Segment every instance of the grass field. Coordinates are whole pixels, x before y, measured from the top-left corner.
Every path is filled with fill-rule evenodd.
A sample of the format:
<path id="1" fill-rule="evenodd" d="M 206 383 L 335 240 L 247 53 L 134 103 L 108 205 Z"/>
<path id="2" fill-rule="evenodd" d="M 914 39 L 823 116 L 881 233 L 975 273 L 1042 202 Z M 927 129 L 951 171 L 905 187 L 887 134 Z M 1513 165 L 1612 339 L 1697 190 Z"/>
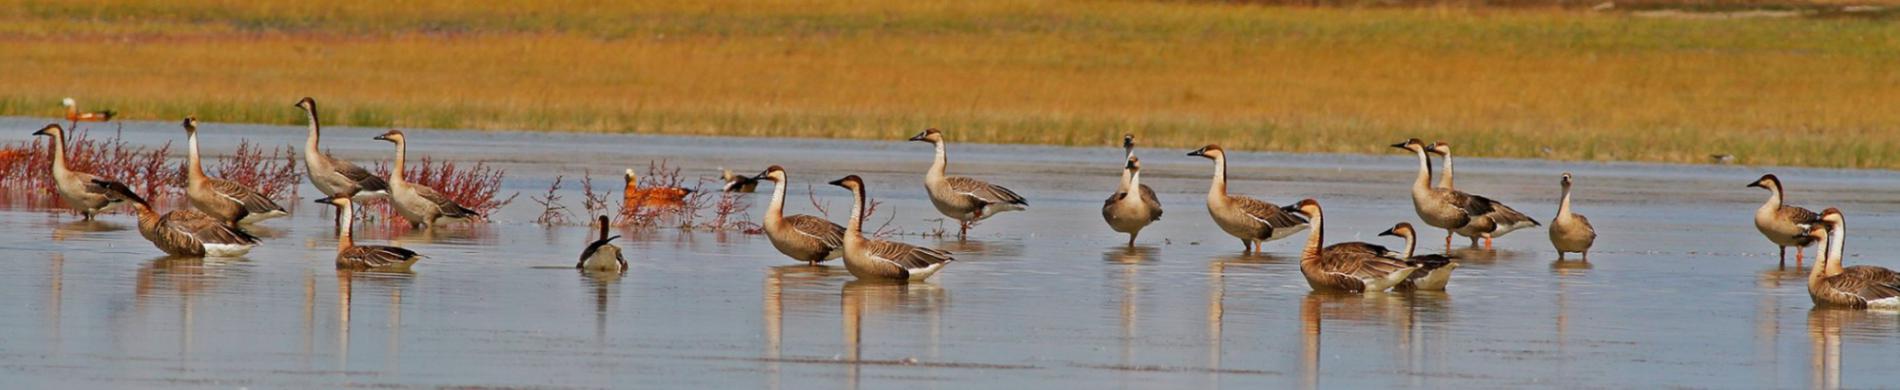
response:
<path id="1" fill-rule="evenodd" d="M 1733 153 L 1741 163 L 1900 169 L 1900 24 L 1869 18 L 1687 19 L 1556 9 L 1433 7 L 1389 9 L 1267 7 L 1197 3 L 1074 1 L 973 2 L 965 1 L 860 2 L 837 0 L 746 2 L 668 1 L 583 6 L 564 2 L 423 0 L 398 2 L 212 1 L 188 4 L 151 0 L 0 2 L 0 109 L 0 115 L 56 116 L 60 97 L 77 97 L 86 108 L 115 108 L 127 118 L 169 120 L 191 114 L 210 122 L 301 123 L 298 97 L 317 96 L 331 125 L 902 139 L 925 127 L 943 127 L 954 141 L 1108 146 L 1124 132 L 1138 133 L 1147 146 L 1189 148 L 1212 142 L 1239 149 L 1315 152 L 1388 153 L 1386 144 L 1410 137 L 1451 140 L 1467 156 L 1703 162 L 1713 153 Z"/>

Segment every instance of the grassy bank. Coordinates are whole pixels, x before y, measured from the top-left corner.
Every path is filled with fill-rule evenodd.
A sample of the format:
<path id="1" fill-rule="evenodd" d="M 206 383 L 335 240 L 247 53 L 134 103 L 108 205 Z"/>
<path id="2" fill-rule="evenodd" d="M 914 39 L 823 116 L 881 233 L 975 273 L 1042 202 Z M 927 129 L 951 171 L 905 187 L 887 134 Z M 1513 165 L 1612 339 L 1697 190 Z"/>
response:
<path id="1" fill-rule="evenodd" d="M 1742 163 L 1900 169 L 1900 71 L 1900 24 L 1853 18 L 1686 20 L 1558 10 L 1276 8 L 1192 3 L 1057 1 L 1013 3 L 790 1 L 759 4 L 688 1 L 582 6 L 547 1 L 466 3 L 443 0 L 333 4 L 279 0 L 194 4 L 127 0 L 84 2 L 0 2 L 0 115 L 55 116 L 59 97 L 76 96 L 88 108 L 113 108 L 134 119 L 172 119 L 192 113 L 207 121 L 299 124 L 298 97 L 317 96 L 331 124 L 373 126 L 901 139 L 924 127 L 943 127 L 955 141 L 1079 145 L 1112 145 L 1124 131 L 1140 134 L 1148 145 L 1184 148 L 1210 143 L 1257 150 L 1387 153 L 1385 145 L 1406 137 L 1450 139 L 1467 155 L 1526 157 L 1573 159 L 1702 162 L 1712 153 L 1735 153 Z"/>

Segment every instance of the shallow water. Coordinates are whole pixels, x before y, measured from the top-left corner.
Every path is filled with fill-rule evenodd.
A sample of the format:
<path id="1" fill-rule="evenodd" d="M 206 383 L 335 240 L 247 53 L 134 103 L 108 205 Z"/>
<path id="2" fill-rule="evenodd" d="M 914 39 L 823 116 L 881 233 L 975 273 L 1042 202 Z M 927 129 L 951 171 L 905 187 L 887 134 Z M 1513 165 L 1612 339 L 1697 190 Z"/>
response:
<path id="1" fill-rule="evenodd" d="M 1753 229 L 1750 217 L 1767 193 L 1744 187 L 1762 168 L 1461 159 L 1459 187 L 1499 198 L 1544 221 L 1554 214 L 1558 171 L 1577 173 L 1576 208 L 1590 217 L 1601 233 L 1589 263 L 1557 262 L 1541 228 L 1501 237 L 1496 253 L 1461 249 L 1463 264 L 1447 293 L 1332 295 L 1311 293 L 1296 269 L 1300 236 L 1266 245 L 1267 255 L 1240 256 L 1240 245 L 1213 226 L 1202 206 L 1212 164 L 1176 150 L 1143 149 L 1144 181 L 1160 192 L 1168 213 L 1130 250 L 1100 221 L 1099 204 L 1115 185 L 1120 150 L 952 144 L 951 170 L 1010 186 L 1032 200 L 1032 211 L 1000 215 L 976 228 L 969 242 L 903 235 L 899 240 L 953 250 L 959 260 L 928 282 L 897 286 L 856 282 L 839 266 L 812 268 L 785 259 L 760 235 L 676 231 L 622 232 L 633 269 L 622 277 L 595 278 L 555 267 L 570 265 L 589 235 L 585 226 L 546 228 L 528 222 L 540 211 L 529 199 L 558 175 L 587 171 L 616 188 L 620 169 L 666 158 L 693 176 L 715 176 L 720 165 L 750 174 L 771 163 L 787 167 L 794 182 L 789 212 L 813 214 L 806 187 L 838 211 L 848 206 L 848 192 L 821 183 L 848 174 L 863 175 L 898 227 L 917 233 L 940 226 L 919 186 L 931 152 L 899 128 L 888 142 L 707 138 L 489 132 L 410 131 L 411 153 L 495 161 L 508 170 L 508 191 L 525 193 L 492 224 L 421 234 L 366 226 L 358 240 L 395 241 L 429 256 L 412 275 L 339 275 L 331 266 L 334 245 L 327 212 L 300 201 L 294 216 L 263 223 L 267 243 L 242 260 L 167 260 L 138 237 L 129 215 L 111 215 L 94 224 L 18 199 L 0 213 L 0 246 L 12 266 L 1 275 L 0 371 L 11 388 L 399 387 L 468 385 L 533 388 L 659 387 L 886 388 L 899 386 L 1024 388 L 1059 383 L 1112 388 L 1408 387 L 1889 387 L 1900 370 L 1900 314 L 1811 309 L 1800 270 L 1778 267 L 1774 248 Z M 1375 234 L 1402 220 L 1415 221 L 1407 193 L 1414 160 L 1396 151 L 1380 156 L 1233 153 L 1231 190 L 1282 204 L 1313 196 L 1326 205 L 1328 240 L 1400 244 Z M 1853 222 L 1849 263 L 1898 267 L 1896 233 L 1900 175 L 1883 171 L 1779 169 L 1796 204 L 1845 209 Z M 269 145 L 302 143 L 303 128 L 206 124 L 202 130 L 207 154 L 227 153 L 241 135 Z M 325 147 L 360 163 L 388 156 L 377 129 L 333 128 L 325 132 Z M 133 122 L 122 129 L 136 143 L 183 142 L 174 123 Z M 0 118 L 1 141 L 24 140 L 44 119 Z M 751 197 L 762 214 L 769 184 Z M 1420 250 L 1441 249 L 1429 238 Z"/>

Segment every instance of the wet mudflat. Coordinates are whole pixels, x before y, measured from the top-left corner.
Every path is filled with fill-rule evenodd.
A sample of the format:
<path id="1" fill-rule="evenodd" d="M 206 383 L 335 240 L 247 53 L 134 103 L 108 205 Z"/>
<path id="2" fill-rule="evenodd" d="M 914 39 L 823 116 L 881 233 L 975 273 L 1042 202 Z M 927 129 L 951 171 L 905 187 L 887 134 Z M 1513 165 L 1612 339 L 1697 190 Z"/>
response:
<path id="1" fill-rule="evenodd" d="M 466 161 L 487 160 L 509 170 L 507 191 L 525 194 L 488 224 L 423 233 L 377 226 L 359 228 L 358 241 L 395 242 L 429 256 L 412 275 L 339 275 L 331 266 L 334 244 L 328 211 L 297 200 L 295 216 L 263 223 L 266 244 L 242 259 L 171 260 L 138 238 L 131 216 L 117 213 L 93 224 L 16 195 L 0 213 L 0 300 L 0 374 L 11 387 L 121 388 L 298 387 L 423 388 L 460 385 L 522 388 L 685 387 L 745 388 L 1040 387 L 1056 383 L 1116 388 L 1405 387 L 1874 387 L 1890 385 L 1900 369 L 1900 315 L 1811 309 L 1801 269 L 1778 267 L 1774 249 L 1749 222 L 1767 192 L 1743 186 L 1765 171 L 1754 167 L 1575 163 L 1460 157 L 1459 188 L 1498 198 L 1546 222 L 1555 211 L 1560 171 L 1577 174 L 1576 205 L 1601 233 L 1589 263 L 1558 262 L 1541 228 L 1499 238 L 1496 252 L 1456 249 L 1464 264 L 1445 293 L 1334 295 L 1312 293 L 1297 273 L 1298 251 L 1306 235 L 1268 244 L 1266 255 L 1247 256 L 1210 222 L 1203 205 L 1212 164 L 1177 150 L 1142 149 L 1145 182 L 1160 192 L 1167 214 L 1131 249 L 1102 223 L 1098 207 L 1115 186 L 1120 149 L 974 145 L 951 143 L 951 170 L 1011 187 L 1031 199 L 1031 211 L 1001 215 L 979 226 L 969 240 L 903 235 L 895 239 L 952 250 L 959 260 L 928 282 L 897 285 L 854 282 L 841 266 L 811 268 L 781 257 L 762 236 L 733 232 L 625 231 L 632 271 L 616 278 L 538 267 L 570 265 L 589 237 L 586 226 L 543 227 L 530 222 L 540 210 L 526 196 L 543 191 L 555 176 L 588 172 L 617 189 L 619 170 L 664 158 L 694 176 L 716 176 L 721 165 L 747 174 L 777 163 L 792 173 L 790 213 L 812 213 L 807 186 L 842 219 L 849 193 L 822 182 L 858 173 L 903 230 L 920 233 L 940 226 L 920 186 L 931 148 L 901 141 L 915 129 L 892 129 L 892 142 L 656 137 L 611 135 L 410 131 L 411 153 Z M 1401 244 L 1375 233 L 1414 217 L 1406 190 L 1415 161 L 1397 151 L 1383 156 L 1231 154 L 1231 190 L 1283 204 L 1312 196 L 1326 205 L 1328 240 Z M 1843 208 L 1851 221 L 1847 263 L 1900 267 L 1900 184 L 1894 172 L 1777 169 L 1797 205 Z M 201 132 L 208 154 L 228 153 L 240 136 L 269 145 L 301 144 L 303 128 L 205 124 Z M 330 128 L 324 142 L 340 156 L 364 163 L 389 156 L 389 145 L 370 140 L 380 129 Z M 183 142 L 176 124 L 134 122 L 123 129 L 133 143 Z M 26 139 L 42 119 L 4 118 L 5 140 Z M 754 220 L 764 211 L 769 183 L 752 196 Z M 1441 250 L 1434 228 L 1420 250 Z"/>

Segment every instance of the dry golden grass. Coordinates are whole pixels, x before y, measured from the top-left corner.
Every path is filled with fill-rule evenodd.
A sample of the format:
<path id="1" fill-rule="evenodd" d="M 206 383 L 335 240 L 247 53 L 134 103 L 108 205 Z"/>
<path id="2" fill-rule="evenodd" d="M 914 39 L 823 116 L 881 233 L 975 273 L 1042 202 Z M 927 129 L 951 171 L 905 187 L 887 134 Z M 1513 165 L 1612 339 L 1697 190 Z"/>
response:
<path id="1" fill-rule="evenodd" d="M 467 2 L 446 0 L 333 4 L 282 0 L 188 4 L 146 0 L 0 4 L 0 74 L 9 75 L 0 91 L 0 115 L 55 115 L 59 97 L 74 96 L 91 108 L 114 108 L 130 119 L 171 119 L 193 113 L 204 120 L 296 124 L 301 113 L 290 105 L 301 96 L 317 96 L 332 124 L 375 126 L 901 139 L 924 127 L 943 127 L 955 141 L 1111 146 L 1124 131 L 1140 134 L 1147 145 L 1184 148 L 1218 142 L 1230 148 L 1309 152 L 1386 153 L 1385 145 L 1403 138 L 1447 139 L 1471 156 L 1543 157 L 1542 146 L 1554 147 L 1552 158 L 1700 162 L 1712 153 L 1734 153 L 1746 164 L 1900 168 L 1900 110 L 1891 109 L 1900 96 L 1900 25 L 1861 19 L 1664 20 L 1562 10 L 1410 9 L 1298 9 L 1190 3 L 1063 1 L 999 2 L 857 2 L 838 0 L 743 2 L 661 1 L 578 7 L 544 1 Z"/>

